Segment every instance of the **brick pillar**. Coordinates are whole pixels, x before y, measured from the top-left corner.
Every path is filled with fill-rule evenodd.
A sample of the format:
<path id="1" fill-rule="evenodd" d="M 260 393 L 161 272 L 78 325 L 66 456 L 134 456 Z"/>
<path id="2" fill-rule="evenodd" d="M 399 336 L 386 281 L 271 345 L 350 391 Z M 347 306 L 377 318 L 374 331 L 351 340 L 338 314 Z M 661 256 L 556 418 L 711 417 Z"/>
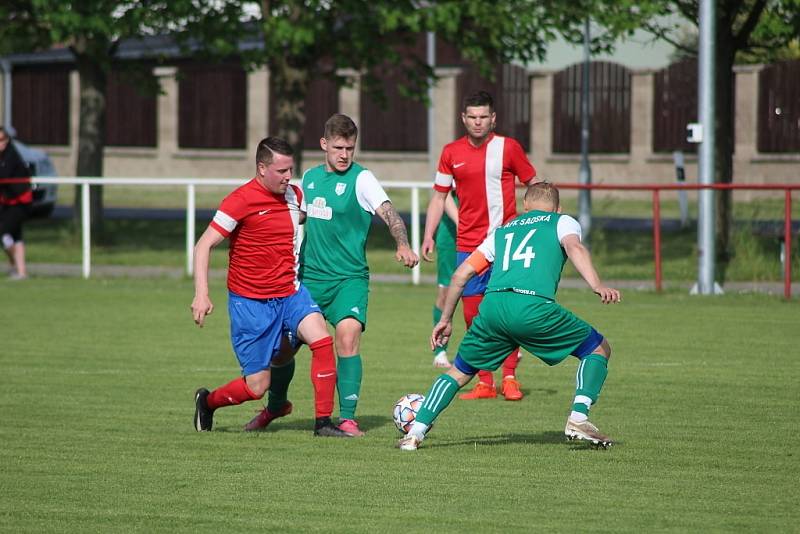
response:
<path id="1" fill-rule="evenodd" d="M 537 177 L 547 178 L 546 174 L 547 170 L 546 161 L 552 155 L 553 79 L 553 72 L 539 71 L 531 74 L 531 116 L 530 129 L 531 149 L 530 158 L 537 171 Z"/>
<path id="2" fill-rule="evenodd" d="M 632 71 L 630 130 L 631 134 L 630 147 L 630 159 L 629 168 L 644 168 L 647 164 L 647 158 L 652 154 L 653 108 L 654 75 L 652 70 Z"/>
<path id="3" fill-rule="evenodd" d="M 246 146 L 248 150 L 256 146 L 259 141 L 267 136 L 269 131 L 269 79 L 266 67 L 247 74 L 247 137 Z"/>
<path id="4" fill-rule="evenodd" d="M 347 86 L 341 87 L 339 91 L 339 112 L 352 118 L 356 125 L 360 126 L 360 76 L 357 71 L 350 69 L 344 69 L 337 73 L 346 77 L 353 82 Z M 361 136 L 357 138 L 356 151 L 360 151 L 361 140 Z"/>
<path id="5" fill-rule="evenodd" d="M 161 90 L 157 100 L 157 129 L 157 150 L 159 159 L 167 159 L 177 152 L 178 148 L 178 85 L 175 78 L 177 71 L 177 67 L 155 67 L 152 74 L 158 79 Z"/>

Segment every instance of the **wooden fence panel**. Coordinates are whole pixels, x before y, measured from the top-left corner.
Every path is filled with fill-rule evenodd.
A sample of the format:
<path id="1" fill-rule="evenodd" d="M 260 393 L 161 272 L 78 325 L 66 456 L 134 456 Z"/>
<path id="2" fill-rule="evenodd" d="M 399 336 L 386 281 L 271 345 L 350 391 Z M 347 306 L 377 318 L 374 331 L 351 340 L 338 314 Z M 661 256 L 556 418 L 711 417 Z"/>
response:
<path id="1" fill-rule="evenodd" d="M 765 67 L 759 74 L 758 130 L 757 141 L 758 152 L 771 153 L 779 153 L 800 152 L 800 60 L 781 62 Z"/>
<path id="2" fill-rule="evenodd" d="M 319 141 L 322 136 L 325 122 L 331 115 L 337 112 L 339 108 L 338 89 L 336 82 L 328 78 L 321 78 L 312 79 L 305 101 L 305 110 L 306 118 L 303 131 L 303 148 L 307 150 L 320 149 Z M 274 134 L 277 130 L 276 107 L 277 101 L 275 97 L 275 92 L 270 86 L 269 97 L 269 123 L 270 135 Z"/>
<path id="3" fill-rule="evenodd" d="M 216 64 L 210 65 L 182 64 L 179 73 L 179 126 L 178 138 L 180 148 L 246 149 L 247 102 L 247 81 L 246 72 L 237 64 Z"/>
<path id="4" fill-rule="evenodd" d="M 590 64 L 589 112 L 590 116 L 590 153 L 628 153 L 630 149 L 631 93 L 631 75 L 628 69 L 615 63 L 596 61 Z M 581 142 L 581 118 L 582 64 L 575 64 L 557 73 L 553 79 L 553 153 L 579 153 Z"/>
<path id="5" fill-rule="evenodd" d="M 111 146 L 151 147 L 157 146 L 157 96 L 155 92 L 155 80 L 152 74 L 144 74 L 147 80 L 134 80 L 127 73 L 113 69 L 108 78 L 107 92 L 106 133 L 106 145 Z"/>
<path id="6" fill-rule="evenodd" d="M 652 150 L 657 153 L 672 152 L 678 150 L 689 153 L 696 153 L 698 144 L 687 142 L 687 124 L 697 122 L 698 102 L 697 98 L 698 76 L 697 59 L 687 59 L 668 66 L 654 75 L 653 118 L 653 143 Z"/>
<path id="7" fill-rule="evenodd" d="M 12 73 L 12 120 L 19 139 L 25 143 L 49 145 L 69 145 L 69 105 L 70 99 L 69 76 L 69 67 L 61 65 L 33 66 L 15 67 Z"/>
<path id="8" fill-rule="evenodd" d="M 360 134 L 362 150 L 387 151 L 427 151 L 427 133 L 428 119 L 427 108 L 422 102 L 403 96 L 398 87 L 404 80 L 401 73 L 387 69 L 382 77 L 386 102 L 383 106 L 371 95 L 362 89 L 360 97 Z"/>

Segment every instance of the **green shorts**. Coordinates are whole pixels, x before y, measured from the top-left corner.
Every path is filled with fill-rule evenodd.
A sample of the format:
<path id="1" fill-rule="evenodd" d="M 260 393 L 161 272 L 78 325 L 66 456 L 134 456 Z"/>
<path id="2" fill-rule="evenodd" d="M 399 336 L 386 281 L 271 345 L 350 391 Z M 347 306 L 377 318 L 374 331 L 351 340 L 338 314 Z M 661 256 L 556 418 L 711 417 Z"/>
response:
<path id="1" fill-rule="evenodd" d="M 315 302 L 319 305 L 326 320 L 334 326 L 345 318 L 352 317 L 359 321 L 362 326 L 362 332 L 366 329 L 369 286 L 369 280 L 365 278 L 350 278 L 352 279 L 319 281 L 305 279 L 301 282 L 307 288 Z"/>
<path id="2" fill-rule="evenodd" d="M 456 266 L 456 227 L 454 222 L 444 214 L 437 229 L 436 236 L 437 258 L 437 284 L 442 287 L 446 287 L 450 285 L 450 281 Z"/>
<path id="3" fill-rule="evenodd" d="M 465 362 L 478 369 L 493 371 L 500 367 L 507 356 L 520 345 L 548 365 L 555 365 L 570 355 L 585 341 L 592 331 L 592 327 L 556 302 L 541 297 L 510 292 L 491 292 L 486 294 L 479 307 L 478 314 L 459 347 L 458 353 Z"/>

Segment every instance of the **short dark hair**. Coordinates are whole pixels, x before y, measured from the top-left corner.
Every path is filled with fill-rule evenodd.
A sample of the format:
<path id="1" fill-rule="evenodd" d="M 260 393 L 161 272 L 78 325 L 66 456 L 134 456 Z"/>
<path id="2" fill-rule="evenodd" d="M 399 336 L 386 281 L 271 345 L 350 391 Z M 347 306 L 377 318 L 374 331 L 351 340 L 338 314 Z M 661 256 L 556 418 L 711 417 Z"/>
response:
<path id="1" fill-rule="evenodd" d="M 294 150 L 288 142 L 281 138 L 271 136 L 261 140 L 258 145 L 256 153 L 256 163 L 263 163 L 269 166 L 272 162 L 274 153 L 290 156 L 294 155 Z"/>
<path id="2" fill-rule="evenodd" d="M 464 97 L 462 104 L 462 112 L 466 112 L 467 107 L 472 107 L 489 106 L 490 111 L 494 111 L 494 102 L 492 97 L 487 91 L 479 91 Z"/>
<path id="3" fill-rule="evenodd" d="M 358 128 L 352 119 L 347 115 L 336 113 L 327 120 L 324 127 L 324 138 L 330 140 L 339 137 L 349 139 L 358 136 Z"/>

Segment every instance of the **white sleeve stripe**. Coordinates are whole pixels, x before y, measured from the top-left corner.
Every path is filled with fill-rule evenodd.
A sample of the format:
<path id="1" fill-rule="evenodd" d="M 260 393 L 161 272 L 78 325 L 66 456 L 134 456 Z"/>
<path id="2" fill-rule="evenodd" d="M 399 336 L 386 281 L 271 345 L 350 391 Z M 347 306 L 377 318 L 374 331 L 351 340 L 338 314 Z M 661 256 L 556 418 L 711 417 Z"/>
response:
<path id="1" fill-rule="evenodd" d="M 444 187 L 452 187 L 453 180 L 453 176 L 441 173 L 437 171 L 435 178 L 435 184 Z"/>
<path id="2" fill-rule="evenodd" d="M 576 234 L 579 240 L 582 240 L 582 233 L 580 225 L 574 218 L 568 215 L 562 215 L 559 219 L 557 225 L 557 236 L 559 243 L 568 235 Z"/>
<path id="3" fill-rule="evenodd" d="M 218 209 L 213 219 L 214 222 L 227 231 L 231 232 L 235 229 L 237 225 L 237 221 L 225 213 Z"/>
<path id="4" fill-rule="evenodd" d="M 483 254 L 487 261 L 493 264 L 495 257 L 495 233 L 493 230 L 484 240 L 478 247 L 477 250 Z"/>
<path id="5" fill-rule="evenodd" d="M 385 202 L 390 200 L 387 194 L 371 171 L 365 169 L 359 173 L 356 179 L 356 195 L 357 201 L 362 208 L 370 214 L 374 214 L 378 207 Z"/>

